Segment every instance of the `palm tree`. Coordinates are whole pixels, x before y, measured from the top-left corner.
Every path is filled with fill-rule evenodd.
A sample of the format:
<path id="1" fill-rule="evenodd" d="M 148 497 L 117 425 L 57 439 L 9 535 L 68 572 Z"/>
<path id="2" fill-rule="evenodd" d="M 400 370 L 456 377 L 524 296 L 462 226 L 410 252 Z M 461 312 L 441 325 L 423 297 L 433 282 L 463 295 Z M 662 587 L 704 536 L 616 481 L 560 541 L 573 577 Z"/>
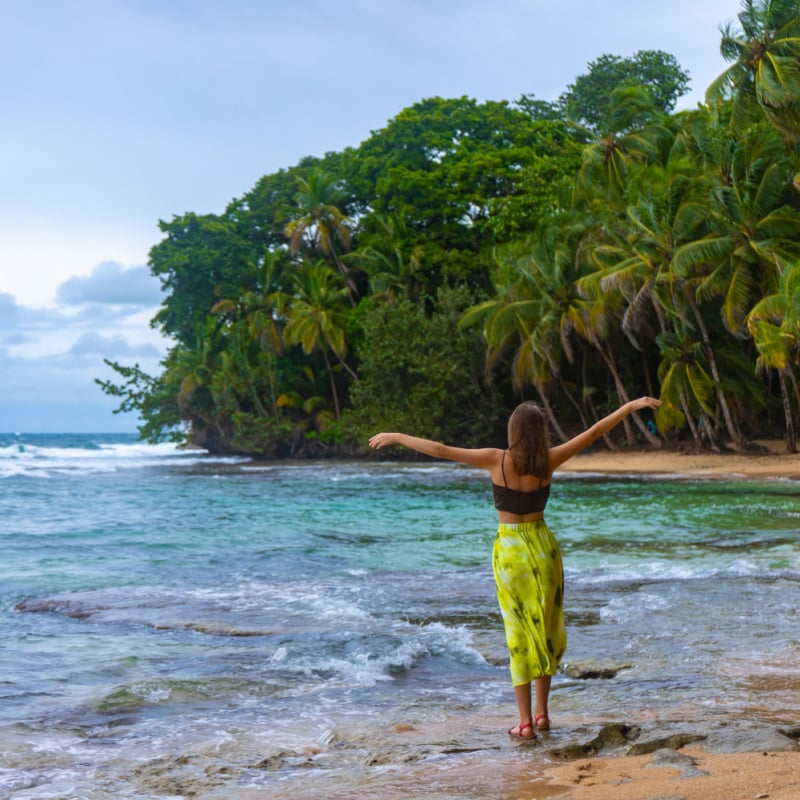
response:
<path id="1" fill-rule="evenodd" d="M 337 242 L 344 252 L 350 249 L 351 237 L 348 225 L 350 221 L 338 207 L 345 199 L 337 180 L 333 175 L 318 168 L 309 174 L 308 179 L 298 178 L 299 188 L 294 198 L 300 215 L 286 225 L 285 232 L 290 242 L 290 249 L 293 254 L 297 253 L 302 243 L 306 243 L 313 253 L 320 253 L 332 259 L 346 283 L 351 293 L 355 293 L 356 287 L 347 267 L 337 253 Z"/>
<path id="2" fill-rule="evenodd" d="M 707 102 L 712 105 L 729 98 L 733 101 L 732 123 L 735 130 L 742 133 L 764 114 L 790 143 L 797 144 L 800 140 L 800 11 L 796 0 L 744 0 L 738 18 L 741 28 L 736 30 L 730 23 L 723 28 L 720 50 L 724 58 L 732 63 L 709 87 L 706 94 Z"/>
<path id="3" fill-rule="evenodd" d="M 258 344 L 256 353 L 249 357 L 249 362 L 256 360 L 267 379 L 273 416 L 278 416 L 276 361 L 283 353 L 282 325 L 284 320 L 283 306 L 287 297 L 283 291 L 286 281 L 287 254 L 282 249 L 266 252 L 261 262 L 254 270 L 258 276 L 255 287 L 243 292 L 238 299 L 222 299 L 211 308 L 211 314 L 228 317 L 232 335 L 239 335 L 238 328 L 245 324 L 250 340 Z M 259 396 L 254 399 L 255 408 L 264 409 Z M 246 343 L 242 342 L 236 349 L 240 352 Z M 266 416 L 260 409 L 259 414 Z"/>
<path id="4" fill-rule="evenodd" d="M 215 391 L 215 379 L 220 369 L 220 357 L 224 350 L 224 339 L 217 319 L 208 315 L 204 320 L 197 322 L 195 326 L 195 345 L 191 348 L 184 346 L 175 349 L 170 368 L 179 387 L 176 397 L 176 404 L 183 418 L 190 420 L 195 430 L 199 423 L 207 429 L 214 429 L 222 442 L 226 440 L 225 415 L 218 406 Z"/>
<path id="5" fill-rule="evenodd" d="M 796 400 L 800 405 L 800 394 L 793 366 L 797 361 L 800 354 L 800 261 L 792 266 L 781 269 L 777 291 L 764 297 L 748 314 L 746 322 L 759 354 L 756 367 L 762 371 L 773 369 L 778 373 L 786 423 L 787 443 L 788 452 L 796 452 L 796 436 L 792 411 L 786 380 L 791 383 Z"/>
<path id="6" fill-rule="evenodd" d="M 614 382 L 619 401 L 625 403 L 630 399 L 619 370 L 613 348 L 609 342 L 612 330 L 612 321 L 618 318 L 619 296 L 600 293 L 578 299 L 566 311 L 566 319 L 580 337 L 589 342 L 605 364 Z M 653 447 L 661 447 L 662 441 L 648 429 L 637 412 L 630 414 L 630 419 Z M 622 424 L 630 447 L 635 443 L 632 431 L 625 419 Z"/>
<path id="7" fill-rule="evenodd" d="M 596 268 L 578 281 L 578 290 L 584 296 L 619 295 L 622 308 L 622 330 L 642 355 L 646 380 L 651 381 L 646 359 L 646 341 L 655 339 L 657 332 L 664 333 L 669 330 L 669 314 L 670 301 L 668 289 L 673 255 L 676 247 L 690 239 L 705 217 L 698 207 L 687 203 L 697 179 L 698 166 L 696 160 L 674 147 L 666 165 L 656 164 L 636 169 L 629 179 L 629 193 L 632 198 L 622 219 L 610 219 L 605 228 L 607 236 L 599 241 L 592 242 L 587 249 L 588 259 Z"/>
<path id="8" fill-rule="evenodd" d="M 560 376 L 560 363 L 564 344 L 555 321 L 548 312 L 547 287 L 538 281 L 536 269 L 531 269 L 531 258 L 526 246 L 509 247 L 495 251 L 492 279 L 496 293 L 495 297 L 467 310 L 459 323 L 461 328 L 483 323 L 483 331 L 487 344 L 487 367 L 491 370 L 502 355 L 513 349 L 512 378 L 515 387 L 520 388 L 529 383 L 536 389 L 551 425 L 563 442 L 569 438 L 561 427 L 549 401 L 548 387 L 552 378 Z"/>
<path id="9" fill-rule="evenodd" d="M 422 266 L 423 248 L 420 244 L 414 244 L 412 240 L 413 234 L 405 217 L 398 213 L 394 214 L 372 213 L 364 223 L 364 227 L 374 226 L 378 235 L 372 244 L 360 247 L 351 254 L 351 258 L 363 264 L 368 275 L 371 295 L 391 296 L 396 293 L 404 293 L 415 301 L 419 300 L 421 287 L 420 276 Z"/>
<path id="10" fill-rule="evenodd" d="M 615 207 L 621 203 L 629 170 L 634 164 L 654 162 L 660 158 L 673 138 L 668 129 L 658 122 L 659 110 L 655 107 L 651 96 L 644 87 L 623 86 L 614 90 L 606 126 L 594 143 L 586 147 L 576 186 L 576 200 L 586 202 L 590 207 L 611 202 Z"/>
<path id="11" fill-rule="evenodd" d="M 778 264 L 797 255 L 797 242 L 800 238 L 800 214 L 786 203 L 792 180 L 792 169 L 774 136 L 759 133 L 738 144 L 733 151 L 726 180 L 719 180 L 707 198 L 697 202 L 698 213 L 706 215 L 707 234 L 678 248 L 673 258 L 673 273 L 703 335 L 711 371 L 717 387 L 718 398 L 732 442 L 737 449 L 743 449 L 744 443 L 726 399 L 721 375 L 699 303 L 722 298 L 721 314 L 726 328 L 737 337 L 747 337 L 746 315 L 761 297 L 775 290 Z"/>
<path id="12" fill-rule="evenodd" d="M 659 429 L 665 432 L 688 423 L 697 450 L 702 449 L 702 438 L 707 437 L 710 448 L 719 451 L 709 420 L 714 414 L 710 402 L 714 394 L 714 381 L 708 372 L 705 360 L 705 349 L 702 342 L 696 339 L 691 328 L 685 325 L 677 325 L 674 330 L 659 335 L 657 339 L 662 358 L 658 372 L 662 404 L 656 415 L 656 422 Z M 695 424 L 695 417 L 699 418 Z"/>
<path id="13" fill-rule="evenodd" d="M 306 355 L 318 350 L 322 354 L 330 381 L 336 419 L 340 418 L 341 412 L 335 377 L 329 356 L 331 352 L 351 377 L 356 378 L 356 374 L 345 360 L 347 350 L 345 331 L 346 317 L 343 304 L 346 300 L 348 289 L 340 287 L 336 274 L 324 263 L 318 262 L 313 264 L 301 264 L 294 281 L 294 291 L 288 302 L 288 321 L 284 329 L 284 339 L 287 344 L 300 344 Z"/>

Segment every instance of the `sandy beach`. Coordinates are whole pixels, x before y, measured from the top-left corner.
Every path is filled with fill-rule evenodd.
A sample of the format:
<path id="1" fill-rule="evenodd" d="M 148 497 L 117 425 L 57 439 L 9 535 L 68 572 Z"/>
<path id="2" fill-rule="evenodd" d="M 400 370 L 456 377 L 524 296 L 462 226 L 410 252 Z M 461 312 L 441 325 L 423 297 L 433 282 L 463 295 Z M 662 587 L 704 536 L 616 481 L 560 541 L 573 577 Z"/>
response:
<path id="1" fill-rule="evenodd" d="M 698 748 L 688 748 L 677 752 L 664 754 L 662 750 L 654 756 L 643 756 L 582 760 L 546 772 L 553 782 L 553 789 L 566 787 L 560 797 L 569 800 L 795 800 L 800 797 L 800 752 L 765 752 L 726 754 L 709 754 Z"/>
<path id="2" fill-rule="evenodd" d="M 800 454 L 787 454 L 785 442 L 773 440 L 754 441 L 754 451 L 746 454 L 726 453 L 722 454 L 685 452 L 676 450 L 612 451 L 601 449 L 586 451 L 575 457 L 562 467 L 563 472 L 596 472 L 602 474 L 650 474 L 681 475 L 709 478 L 719 477 L 729 479 L 733 476 L 756 479 L 780 477 L 795 479 L 800 479 Z"/>

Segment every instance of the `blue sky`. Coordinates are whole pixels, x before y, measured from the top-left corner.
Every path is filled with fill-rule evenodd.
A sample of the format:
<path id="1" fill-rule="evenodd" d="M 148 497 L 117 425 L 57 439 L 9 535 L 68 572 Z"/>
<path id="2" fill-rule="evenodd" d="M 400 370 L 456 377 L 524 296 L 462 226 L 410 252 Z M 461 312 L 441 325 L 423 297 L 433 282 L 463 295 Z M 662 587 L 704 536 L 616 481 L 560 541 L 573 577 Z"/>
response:
<path id="1" fill-rule="evenodd" d="M 0 61 L 2 112 L 0 148 L 0 432 L 134 431 L 136 418 L 111 414 L 116 404 L 101 393 L 92 380 L 109 376 L 103 357 L 155 371 L 168 344 L 148 325 L 160 301 L 159 285 L 146 268 L 148 249 L 159 240 L 158 221 L 186 212 L 219 213 L 264 175 L 295 164 L 303 157 L 357 145 L 404 108 L 429 96 L 513 100 L 526 93 L 553 100 L 602 53 L 630 56 L 638 50 L 659 49 L 672 53 L 692 77 L 691 91 L 679 106 L 693 108 L 725 65 L 718 51 L 720 23 L 734 20 L 740 8 L 736 0 L 672 0 L 668 2 L 512 0 L 343 0 L 339 2 L 254 0 L 6 0 L 0 3 Z"/>

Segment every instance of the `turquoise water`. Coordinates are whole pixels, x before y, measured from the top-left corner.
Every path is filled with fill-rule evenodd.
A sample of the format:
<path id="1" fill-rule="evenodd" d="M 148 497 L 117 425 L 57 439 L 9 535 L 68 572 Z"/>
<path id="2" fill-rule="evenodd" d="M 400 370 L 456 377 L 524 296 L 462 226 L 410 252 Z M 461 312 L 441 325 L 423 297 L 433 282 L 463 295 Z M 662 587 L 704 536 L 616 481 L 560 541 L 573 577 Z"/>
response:
<path id="1" fill-rule="evenodd" d="M 517 758 L 502 731 L 514 721 L 514 704 L 490 565 L 495 524 L 487 478 L 459 465 L 339 462 L 266 464 L 138 443 L 126 436 L 0 436 L 0 627 L 0 798 L 326 797 L 473 797 L 448 783 L 449 765 L 478 757 Z M 795 612 L 800 602 L 800 497 L 797 483 L 622 479 L 557 475 L 547 515 L 565 554 L 568 663 L 592 661 L 626 667 L 614 681 L 584 681 L 556 675 L 552 704 L 555 742 L 591 722 L 616 719 L 753 718 L 793 724 L 800 709 L 800 692 L 786 689 L 785 675 L 797 675 L 800 634 Z M 397 776 L 412 765 L 426 793 L 412 794 Z M 512 797 L 506 785 L 495 796 Z"/>

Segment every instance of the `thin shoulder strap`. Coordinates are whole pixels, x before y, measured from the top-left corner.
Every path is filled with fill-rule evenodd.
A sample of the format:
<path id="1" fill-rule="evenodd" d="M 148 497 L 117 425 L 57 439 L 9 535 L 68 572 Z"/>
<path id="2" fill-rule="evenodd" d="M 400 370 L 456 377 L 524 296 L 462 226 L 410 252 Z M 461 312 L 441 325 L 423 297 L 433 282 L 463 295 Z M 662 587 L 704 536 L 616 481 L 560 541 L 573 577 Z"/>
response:
<path id="1" fill-rule="evenodd" d="M 506 451 L 504 450 L 502 455 L 501 464 L 501 470 L 505 487 L 508 488 L 507 480 L 506 477 L 504 469 L 504 462 L 506 454 Z"/>

